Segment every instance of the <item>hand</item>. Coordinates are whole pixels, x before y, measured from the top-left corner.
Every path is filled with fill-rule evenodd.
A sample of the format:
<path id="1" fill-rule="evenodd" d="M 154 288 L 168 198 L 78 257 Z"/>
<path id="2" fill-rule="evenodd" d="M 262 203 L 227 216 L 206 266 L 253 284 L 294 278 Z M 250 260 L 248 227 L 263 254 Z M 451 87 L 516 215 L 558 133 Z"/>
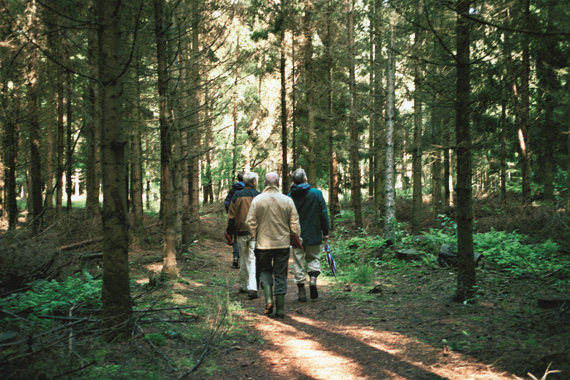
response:
<path id="1" fill-rule="evenodd" d="M 323 237 L 324 243 L 326 244 L 328 241 L 328 237 L 329 239 L 328 235 L 324 236 Z"/>

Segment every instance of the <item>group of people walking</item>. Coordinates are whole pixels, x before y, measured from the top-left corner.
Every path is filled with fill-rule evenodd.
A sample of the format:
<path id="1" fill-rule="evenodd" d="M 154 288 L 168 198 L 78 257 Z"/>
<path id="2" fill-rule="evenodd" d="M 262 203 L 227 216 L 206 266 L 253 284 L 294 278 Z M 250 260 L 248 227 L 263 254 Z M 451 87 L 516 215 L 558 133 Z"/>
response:
<path id="1" fill-rule="evenodd" d="M 262 290 L 266 301 L 264 314 L 273 315 L 275 308 L 275 317 L 284 318 L 285 298 L 287 291 L 288 262 L 290 254 L 291 234 L 301 240 L 302 248 L 293 248 L 295 281 L 298 291 L 298 302 L 307 302 L 305 286 L 307 273 L 309 277 L 309 293 L 312 300 L 318 298 L 317 279 L 321 271 L 319 256 L 321 243 L 327 242 L 330 227 L 327 206 L 321 191 L 313 188 L 308 184 L 304 169 L 298 169 L 291 175 L 294 183 L 288 196 L 281 193 L 279 189 L 280 179 L 278 173 L 270 172 L 265 176 L 263 193 L 257 192 L 258 174 L 251 172 L 238 174 L 238 182 L 233 185 L 226 199 L 226 207 L 228 211 L 228 221 L 226 233 L 233 238 L 234 250 L 234 267 L 239 267 L 239 291 L 248 294 L 249 299 L 258 299 L 258 290 Z"/>

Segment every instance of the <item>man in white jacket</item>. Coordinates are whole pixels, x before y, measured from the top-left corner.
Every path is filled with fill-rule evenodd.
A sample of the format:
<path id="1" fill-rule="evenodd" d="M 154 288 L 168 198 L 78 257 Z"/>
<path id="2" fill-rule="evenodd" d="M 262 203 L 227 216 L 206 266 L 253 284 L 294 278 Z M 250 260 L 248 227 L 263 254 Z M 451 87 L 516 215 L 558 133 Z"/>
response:
<path id="1" fill-rule="evenodd" d="M 275 282 L 275 293 L 276 317 L 284 319 L 284 302 L 287 291 L 287 278 L 290 249 L 290 233 L 294 234 L 300 238 L 301 233 L 298 214 L 292 199 L 279 191 L 279 174 L 270 171 L 265 178 L 265 188 L 263 192 L 252 200 L 246 222 L 253 240 L 255 240 L 260 264 L 260 282 L 263 288 L 266 301 L 265 315 L 273 314 L 273 285 Z"/>

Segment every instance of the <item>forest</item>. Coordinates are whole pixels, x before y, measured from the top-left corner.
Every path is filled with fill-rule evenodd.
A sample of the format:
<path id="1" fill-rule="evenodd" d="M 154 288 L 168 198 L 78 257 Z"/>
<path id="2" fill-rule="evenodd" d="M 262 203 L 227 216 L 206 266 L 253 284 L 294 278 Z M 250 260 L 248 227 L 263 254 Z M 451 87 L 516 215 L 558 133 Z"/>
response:
<path id="1" fill-rule="evenodd" d="M 536 359 L 557 355 L 552 370 L 570 371 L 563 363 L 570 363 L 569 325 L 570 273 L 570 4 L 554 0 L 202 0 L 87 0 L 1 0 L 0 5 L 0 318 L 0 364 L 16 378 L 183 378 L 226 378 L 211 362 L 224 348 L 224 335 L 239 342 L 242 332 L 234 326 L 247 308 L 225 295 L 235 282 L 235 273 L 228 268 L 216 273 L 211 260 L 229 261 L 222 237 L 227 220 L 221 204 L 239 172 L 255 171 L 261 179 L 270 171 L 280 174 L 282 193 L 289 193 L 292 171 L 304 167 L 310 185 L 323 190 L 329 210 L 332 246 L 336 249 L 339 276 L 330 278 L 330 295 L 350 304 L 347 294 L 362 293 L 385 297 L 395 288 L 408 289 L 411 277 L 446 295 L 417 294 L 436 302 L 425 306 L 426 314 L 443 307 L 473 310 L 487 304 L 484 287 L 509 286 L 519 305 L 532 301 L 525 329 L 541 324 L 552 346 L 524 352 Z M 124 372 L 125 363 L 112 368 L 107 355 L 80 354 L 70 341 L 96 339 L 108 350 L 136 336 L 149 343 L 150 362 L 164 360 L 170 369 Z M 190 289 L 210 276 L 226 278 L 191 302 L 208 299 L 209 308 L 190 313 L 177 303 L 164 301 L 183 287 Z M 490 349 L 466 331 L 445 348 L 488 363 L 501 348 Z M 144 333 L 140 321 L 156 308 L 187 318 L 155 333 Z M 169 359 L 162 347 L 164 336 L 203 348 L 184 358 Z M 235 378 L 338 378 L 321 374 L 252 372 L 236 372 Z M 481 378 L 470 373 L 444 374 L 414 367 L 410 378 Z M 507 379 L 525 375 L 522 354 L 503 367 Z M 376 376 L 362 370 L 362 378 L 408 378 L 402 371 Z M 535 366 L 533 376 L 557 379 L 549 367 Z M 177 323 L 199 325 L 191 337 L 178 332 Z M 426 338 L 423 343 L 440 348 L 442 338 L 435 343 Z M 412 320 L 413 299 L 405 299 Z M 38 364 L 23 370 L 30 357 Z M 44 364 L 65 362 L 65 369 Z M 48 357 L 54 341 L 59 351 Z M 452 271 L 452 280 L 441 277 Z"/>

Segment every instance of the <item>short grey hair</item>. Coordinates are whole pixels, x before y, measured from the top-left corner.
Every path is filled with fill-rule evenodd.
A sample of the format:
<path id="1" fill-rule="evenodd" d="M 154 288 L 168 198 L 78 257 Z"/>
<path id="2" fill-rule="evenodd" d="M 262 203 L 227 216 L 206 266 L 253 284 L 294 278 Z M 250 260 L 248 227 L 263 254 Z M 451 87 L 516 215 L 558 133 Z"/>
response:
<path id="1" fill-rule="evenodd" d="M 305 171 L 301 168 L 300 168 L 293 172 L 292 177 L 293 180 L 295 184 L 301 184 L 306 182 L 306 175 Z"/>
<path id="2" fill-rule="evenodd" d="M 279 185 L 279 181 L 280 179 L 278 173 L 274 172 L 269 172 L 271 173 L 267 173 L 265 177 L 265 186 L 274 186 L 278 187 Z"/>
<path id="3" fill-rule="evenodd" d="M 254 185 L 254 181 L 258 180 L 258 176 L 256 173 L 252 172 L 248 172 L 244 174 L 243 181 L 246 186 L 252 186 Z"/>

